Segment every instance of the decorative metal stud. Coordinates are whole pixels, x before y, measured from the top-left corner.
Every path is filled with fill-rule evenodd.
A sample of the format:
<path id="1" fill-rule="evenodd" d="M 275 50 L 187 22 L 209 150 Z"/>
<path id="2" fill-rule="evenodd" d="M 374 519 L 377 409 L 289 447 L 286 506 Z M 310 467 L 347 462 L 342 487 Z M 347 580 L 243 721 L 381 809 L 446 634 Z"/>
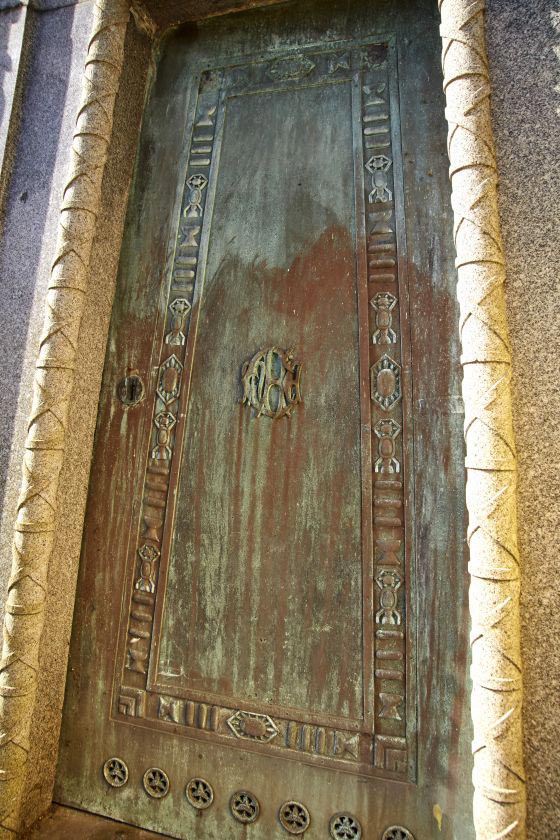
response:
<path id="1" fill-rule="evenodd" d="M 259 802 L 253 794 L 245 790 L 241 790 L 234 793 L 230 800 L 230 810 L 235 819 L 242 823 L 246 824 L 255 822 L 259 815 L 260 809 Z"/>
<path id="2" fill-rule="evenodd" d="M 388 182 L 387 173 L 393 162 L 384 155 L 375 155 L 370 158 L 366 164 L 366 168 L 370 173 L 372 177 L 372 190 L 369 195 L 369 202 L 371 203 L 391 201 L 393 197 L 392 192 L 388 186 Z"/>
<path id="3" fill-rule="evenodd" d="M 396 826 L 391 826 L 385 830 L 382 836 L 381 840 L 415 840 L 415 839 L 412 833 L 404 827 L 395 825 Z"/>
<path id="4" fill-rule="evenodd" d="M 301 54 L 297 54 L 285 59 L 281 58 L 274 61 L 267 69 L 267 75 L 276 81 L 292 80 L 301 78 L 309 75 L 316 65 L 306 56 Z"/>
<path id="5" fill-rule="evenodd" d="M 303 804 L 295 801 L 288 801 L 283 804 L 279 810 L 279 820 L 283 828 L 289 833 L 293 835 L 299 835 L 304 833 L 308 828 L 310 824 L 310 816 L 308 811 Z"/>
<path id="6" fill-rule="evenodd" d="M 112 787 L 119 788 L 123 786 L 127 783 L 129 774 L 128 768 L 125 762 L 121 758 L 113 757 L 107 760 L 103 766 L 103 775 L 107 783 Z"/>
<path id="7" fill-rule="evenodd" d="M 201 778 L 192 778 L 187 784 L 185 788 L 185 795 L 189 803 L 198 810 L 203 810 L 210 807 L 214 799 L 214 794 L 212 786 L 205 780 Z"/>
<path id="8" fill-rule="evenodd" d="M 156 562 L 160 556 L 160 552 L 155 546 L 148 544 L 144 544 L 137 550 L 141 561 L 140 576 L 135 584 L 135 590 L 151 593 L 155 593 L 155 578 Z"/>
<path id="9" fill-rule="evenodd" d="M 381 609 L 376 612 L 376 623 L 383 625 L 400 625 L 402 620 L 401 613 L 397 607 L 398 601 L 398 597 L 397 593 L 402 584 L 402 578 L 396 571 L 384 569 L 381 569 L 376 576 L 376 582 L 381 591 L 380 600 Z"/>
<path id="10" fill-rule="evenodd" d="M 397 298 L 388 292 L 379 292 L 369 301 L 375 312 L 375 323 L 377 328 L 372 336 L 372 344 L 394 344 L 397 340 L 397 336 L 395 332 L 392 328 L 392 312 L 397 302 Z"/>
<path id="11" fill-rule="evenodd" d="M 331 819 L 329 823 L 330 834 L 333 840 L 360 840 L 362 837 L 362 829 L 358 820 L 352 815 L 348 813 L 336 813 Z"/>
<path id="12" fill-rule="evenodd" d="M 172 354 L 161 364 L 158 378 L 157 393 L 165 405 L 169 405 L 175 401 L 180 396 L 181 378 L 183 370 L 183 365 L 176 355 Z"/>
<path id="13" fill-rule="evenodd" d="M 392 419 L 382 419 L 374 426 L 374 432 L 378 439 L 378 457 L 375 461 L 374 468 L 375 473 L 388 474 L 393 474 L 400 473 L 401 469 L 400 463 L 396 457 L 396 439 L 401 431 L 401 427 Z"/>
<path id="14" fill-rule="evenodd" d="M 202 206 L 203 194 L 209 180 L 203 175 L 191 175 L 187 182 L 189 189 L 187 199 L 188 203 L 184 211 L 185 218 L 197 218 L 202 216 L 203 212 Z M 209 112 L 206 116 L 206 121 L 203 117 L 197 124 L 197 126 L 213 125 Z"/>
<path id="15" fill-rule="evenodd" d="M 371 398 L 383 411 L 390 411 L 401 398 L 402 394 L 401 387 L 401 369 L 400 365 L 385 353 L 370 369 L 371 389 Z"/>
<path id="16" fill-rule="evenodd" d="M 166 335 L 166 343 L 172 345 L 184 345 L 186 339 L 183 331 L 185 326 L 186 319 L 191 309 L 191 304 L 186 298 L 178 297 L 173 300 L 169 307 L 173 317 L 171 327 L 171 332 Z"/>
<path id="17" fill-rule="evenodd" d="M 268 743 L 278 735 L 278 728 L 270 717 L 266 715 L 250 712 L 238 711 L 228 719 L 227 724 L 237 738 L 258 741 L 264 743 Z"/>
<path id="18" fill-rule="evenodd" d="M 145 771 L 143 778 L 143 785 L 147 794 L 153 798 L 160 799 L 164 797 L 168 794 L 170 785 L 168 776 L 164 771 L 159 768 L 153 767 Z"/>

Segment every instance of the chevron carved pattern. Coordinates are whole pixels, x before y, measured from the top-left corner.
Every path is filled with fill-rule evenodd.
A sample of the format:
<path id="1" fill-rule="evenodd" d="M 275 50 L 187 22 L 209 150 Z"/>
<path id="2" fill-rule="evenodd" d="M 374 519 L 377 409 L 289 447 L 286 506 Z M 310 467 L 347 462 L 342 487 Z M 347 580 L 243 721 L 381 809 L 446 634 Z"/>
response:
<path id="1" fill-rule="evenodd" d="M 478 0 L 439 0 L 450 168 L 458 276 L 465 413 L 470 588 L 472 664 L 472 714 L 474 726 L 474 821 L 478 840 L 525 838 L 525 785 L 522 755 L 521 711 L 522 693 L 519 611 L 519 562 L 516 513 L 516 455 L 513 436 L 510 387 L 511 365 L 504 292 L 505 270 L 497 201 L 497 171 L 491 127 L 490 87 L 484 37 L 484 1 Z"/>
<path id="2" fill-rule="evenodd" d="M 56 252 L 47 293 L 45 318 L 34 380 L 33 400 L 23 461 L 23 477 L 18 505 L 13 546 L 13 558 L 4 623 L 2 659 L 0 663 L 0 838 L 13 837 L 17 830 L 25 780 L 31 724 L 36 692 L 39 646 L 44 619 L 48 567 L 53 545 L 59 478 L 63 460 L 70 401 L 73 386 L 78 336 L 83 310 L 90 258 L 100 205 L 101 187 L 112 129 L 114 107 L 124 56 L 124 41 L 128 17 L 128 2 L 124 0 L 97 0 L 93 28 L 84 70 L 82 97 L 72 144 L 69 179 L 64 190 L 59 222 Z"/>

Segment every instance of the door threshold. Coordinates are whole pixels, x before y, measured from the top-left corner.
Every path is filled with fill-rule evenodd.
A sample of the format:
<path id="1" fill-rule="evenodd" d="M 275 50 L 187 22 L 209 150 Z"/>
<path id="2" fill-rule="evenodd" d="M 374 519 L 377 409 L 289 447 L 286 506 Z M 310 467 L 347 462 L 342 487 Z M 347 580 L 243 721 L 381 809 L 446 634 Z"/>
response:
<path id="1" fill-rule="evenodd" d="M 29 829 L 22 836 L 28 840 L 62 840 L 66 838 L 74 840 L 152 840 L 169 836 L 141 829 L 115 820 L 65 806 L 53 804 L 47 813 L 42 817 Z"/>

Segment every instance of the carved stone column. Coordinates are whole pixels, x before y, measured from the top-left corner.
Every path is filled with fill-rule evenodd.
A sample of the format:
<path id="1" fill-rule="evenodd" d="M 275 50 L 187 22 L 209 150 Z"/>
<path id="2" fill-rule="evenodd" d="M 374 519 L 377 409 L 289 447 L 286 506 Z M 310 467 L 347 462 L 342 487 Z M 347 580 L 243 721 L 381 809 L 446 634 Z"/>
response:
<path id="1" fill-rule="evenodd" d="M 56 518 L 59 477 L 63 459 L 78 338 L 89 274 L 89 262 L 100 205 L 101 187 L 112 129 L 113 113 L 124 55 L 124 42 L 128 17 L 128 0 L 97 0 L 92 35 L 85 64 L 82 99 L 73 140 L 70 173 L 64 192 L 59 224 L 57 247 L 47 295 L 45 321 L 35 373 L 33 400 L 23 464 L 23 478 L 16 519 L 12 568 L 5 614 L 2 658 L 0 668 L 0 837 L 11 837 L 17 829 L 25 779 L 31 723 L 36 697 L 39 644 L 43 626 L 48 567 L 52 549 Z"/>
<path id="2" fill-rule="evenodd" d="M 481 840 L 525 837 L 525 787 L 522 756 L 521 708 L 522 696 L 519 611 L 519 564 L 516 515 L 516 457 L 512 425 L 510 384 L 511 364 L 504 295 L 505 268 L 497 205 L 497 172 L 491 125 L 489 76 L 484 37 L 484 0 L 439 0 L 447 119 L 449 126 L 448 145 L 457 256 L 464 399 L 470 560 L 470 609 L 472 621 L 472 714 L 474 725 L 474 818 L 477 838 Z"/>

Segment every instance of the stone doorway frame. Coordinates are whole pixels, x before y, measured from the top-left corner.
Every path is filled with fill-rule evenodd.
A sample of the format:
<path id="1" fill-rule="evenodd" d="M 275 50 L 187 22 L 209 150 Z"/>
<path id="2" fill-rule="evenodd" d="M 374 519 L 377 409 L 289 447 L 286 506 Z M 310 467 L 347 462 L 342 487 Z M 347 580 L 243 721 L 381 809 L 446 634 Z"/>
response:
<path id="1" fill-rule="evenodd" d="M 484 0 L 438 0 L 441 22 L 442 57 L 457 260 L 466 452 L 472 666 L 471 705 L 474 729 L 473 813 L 477 839 L 525 837 L 525 787 L 522 756 L 521 709 L 522 696 L 519 609 L 519 560 L 516 517 L 517 469 L 511 410 L 511 362 L 504 296 L 505 269 L 497 204 L 497 171 L 492 134 L 489 78 L 484 35 Z M 59 491 L 67 441 L 75 419 L 71 411 L 78 355 L 84 349 L 81 328 L 92 271 L 91 258 L 103 206 L 102 185 L 110 153 L 115 106 L 125 59 L 125 42 L 130 14 L 151 38 L 157 31 L 146 8 L 131 0 L 96 0 L 93 28 L 82 80 L 82 98 L 76 121 L 69 172 L 59 219 L 57 247 L 45 303 L 45 320 L 34 380 L 33 402 L 23 460 L 23 477 L 15 527 L 12 568 L 5 613 L 3 650 L 0 673 L 0 837 L 13 837 L 22 824 L 31 744 L 38 737 L 33 728 L 39 676 L 39 653 L 49 592 L 48 571 L 55 544 L 56 524 L 62 512 Z M 58 604 L 71 624 L 74 593 Z M 77 516 L 74 527 L 80 535 L 84 516 Z M 93 439 L 90 435 L 88 454 L 90 460 Z M 103 365 L 104 347 L 97 363 Z"/>

